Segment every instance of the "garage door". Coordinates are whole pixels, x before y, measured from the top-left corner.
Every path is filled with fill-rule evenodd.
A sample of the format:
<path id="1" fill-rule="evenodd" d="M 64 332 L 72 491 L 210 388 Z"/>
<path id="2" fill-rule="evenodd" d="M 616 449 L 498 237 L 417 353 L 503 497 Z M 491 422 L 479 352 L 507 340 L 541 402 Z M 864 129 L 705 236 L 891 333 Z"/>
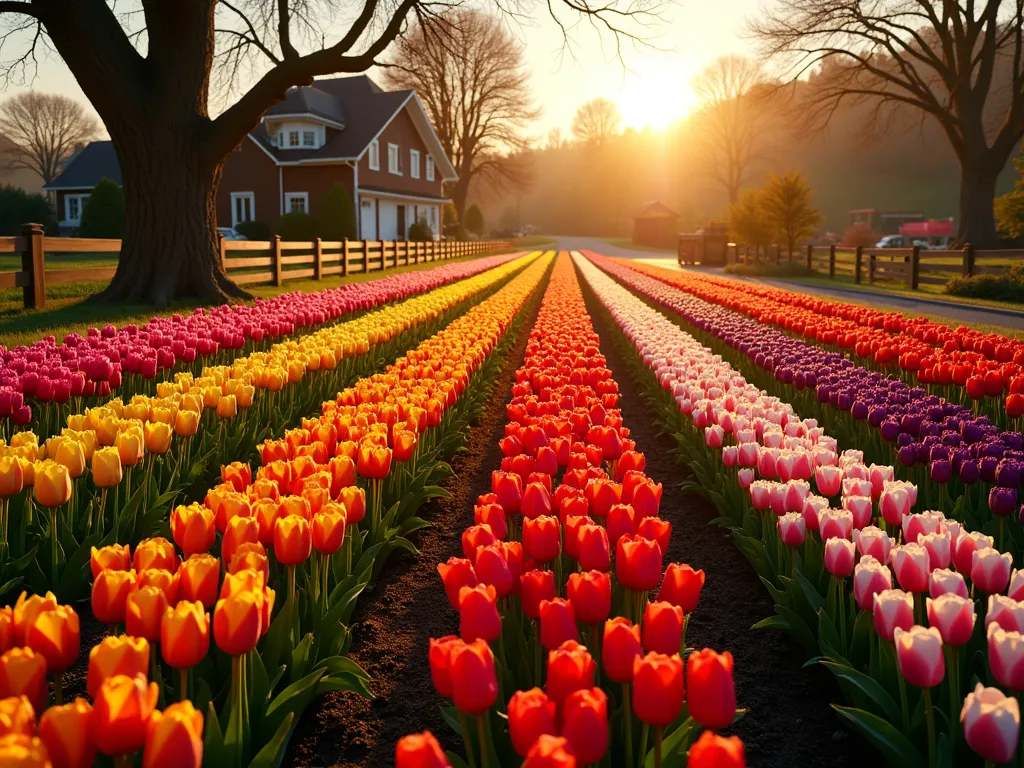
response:
<path id="1" fill-rule="evenodd" d="M 360 206 L 360 235 L 363 240 L 377 240 L 376 225 L 376 213 L 374 203 L 375 201 L 371 199 L 362 199 Z"/>
<path id="2" fill-rule="evenodd" d="M 398 223 L 397 204 L 393 202 L 389 202 L 382 200 L 378 202 L 379 208 L 379 220 L 380 228 L 379 239 L 384 240 L 397 240 Z"/>

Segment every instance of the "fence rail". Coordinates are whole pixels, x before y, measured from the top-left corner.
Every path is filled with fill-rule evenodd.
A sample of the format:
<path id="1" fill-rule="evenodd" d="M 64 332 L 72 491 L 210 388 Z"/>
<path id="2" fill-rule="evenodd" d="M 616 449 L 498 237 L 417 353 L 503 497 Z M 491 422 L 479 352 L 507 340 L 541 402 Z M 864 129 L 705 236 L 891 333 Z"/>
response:
<path id="1" fill-rule="evenodd" d="M 779 248 L 774 246 L 761 253 L 731 242 L 727 247 L 727 264 L 742 263 L 804 263 L 808 270 L 833 278 L 837 276 L 852 277 L 856 284 L 882 281 L 902 283 L 907 290 L 917 290 L 923 285 L 943 286 L 953 277 L 981 274 L 998 274 L 1019 263 L 1024 264 L 1024 250 L 976 250 L 968 244 L 960 249 L 928 250 L 915 246 L 911 248 L 872 248 L 860 246 L 851 248 L 806 245 L 795 251 L 791 257 L 784 258 Z"/>
<path id="2" fill-rule="evenodd" d="M 391 268 L 482 254 L 511 247 L 505 240 L 408 242 L 404 241 L 329 241 L 318 239 L 310 241 L 283 241 L 276 235 L 271 241 L 249 241 L 218 239 L 219 260 L 227 273 L 237 284 L 272 283 L 280 287 L 286 280 L 315 279 L 384 270 Z M 23 288 L 25 308 L 44 308 L 46 301 L 46 286 L 74 282 L 99 281 L 113 278 L 117 267 L 84 268 L 46 271 L 44 256 L 48 253 L 85 253 L 108 254 L 121 252 L 121 239 L 62 238 L 47 237 L 39 224 L 28 224 L 20 237 L 0 237 L 0 253 L 20 253 L 22 257 L 21 271 L 0 272 L 0 289 Z"/>

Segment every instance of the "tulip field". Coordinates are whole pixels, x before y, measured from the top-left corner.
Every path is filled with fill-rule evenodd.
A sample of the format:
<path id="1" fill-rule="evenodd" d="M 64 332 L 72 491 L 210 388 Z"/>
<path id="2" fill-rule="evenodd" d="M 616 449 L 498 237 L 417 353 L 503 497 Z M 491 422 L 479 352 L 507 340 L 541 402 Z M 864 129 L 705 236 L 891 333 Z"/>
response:
<path id="1" fill-rule="evenodd" d="M 581 251 L 491 256 L 316 292 L 219 307 L 0 350 L 0 745 L 2 768 L 394 765 L 400 768 L 723 768 L 863 764 L 867 759 L 901 768 L 1024 765 L 1019 703 L 1024 691 L 1024 435 L 1024 343 L 1007 337 L 728 279 Z"/>

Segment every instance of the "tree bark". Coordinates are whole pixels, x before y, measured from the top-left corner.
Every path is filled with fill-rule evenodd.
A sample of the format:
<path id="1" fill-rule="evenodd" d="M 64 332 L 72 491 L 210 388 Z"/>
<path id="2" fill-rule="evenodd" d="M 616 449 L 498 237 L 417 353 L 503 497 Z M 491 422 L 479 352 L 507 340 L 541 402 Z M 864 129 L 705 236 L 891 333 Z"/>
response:
<path id="1" fill-rule="evenodd" d="M 967 242 L 976 248 L 997 248 L 998 240 L 993 207 L 997 180 L 1002 168 L 1001 164 L 971 158 L 961 161 L 959 200 L 959 219 L 956 239 L 962 244 Z"/>
<path id="2" fill-rule="evenodd" d="M 216 238 L 216 194 L 224 162 L 210 160 L 196 141 L 151 125 L 145 130 L 111 131 L 121 167 L 125 197 L 125 231 L 117 271 L 109 286 L 94 297 L 98 300 L 142 302 L 162 308 L 175 299 L 191 296 L 213 304 L 251 296 L 230 280 L 220 264 Z"/>

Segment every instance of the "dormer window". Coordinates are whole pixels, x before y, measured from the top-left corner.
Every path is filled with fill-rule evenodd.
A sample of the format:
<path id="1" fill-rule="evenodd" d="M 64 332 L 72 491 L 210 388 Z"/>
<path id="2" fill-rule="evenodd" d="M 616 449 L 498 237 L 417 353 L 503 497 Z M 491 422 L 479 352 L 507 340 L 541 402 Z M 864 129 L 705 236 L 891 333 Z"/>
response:
<path id="1" fill-rule="evenodd" d="M 288 132 L 288 148 L 295 148 L 299 147 L 299 131 L 293 130 Z"/>
<path id="2" fill-rule="evenodd" d="M 325 128 L 319 125 L 308 121 L 282 121 L 270 127 L 273 142 L 279 149 L 317 149 L 325 145 Z"/>
<path id="3" fill-rule="evenodd" d="M 302 143 L 303 147 L 316 147 L 316 132 L 312 130 L 303 130 L 303 141 Z"/>

